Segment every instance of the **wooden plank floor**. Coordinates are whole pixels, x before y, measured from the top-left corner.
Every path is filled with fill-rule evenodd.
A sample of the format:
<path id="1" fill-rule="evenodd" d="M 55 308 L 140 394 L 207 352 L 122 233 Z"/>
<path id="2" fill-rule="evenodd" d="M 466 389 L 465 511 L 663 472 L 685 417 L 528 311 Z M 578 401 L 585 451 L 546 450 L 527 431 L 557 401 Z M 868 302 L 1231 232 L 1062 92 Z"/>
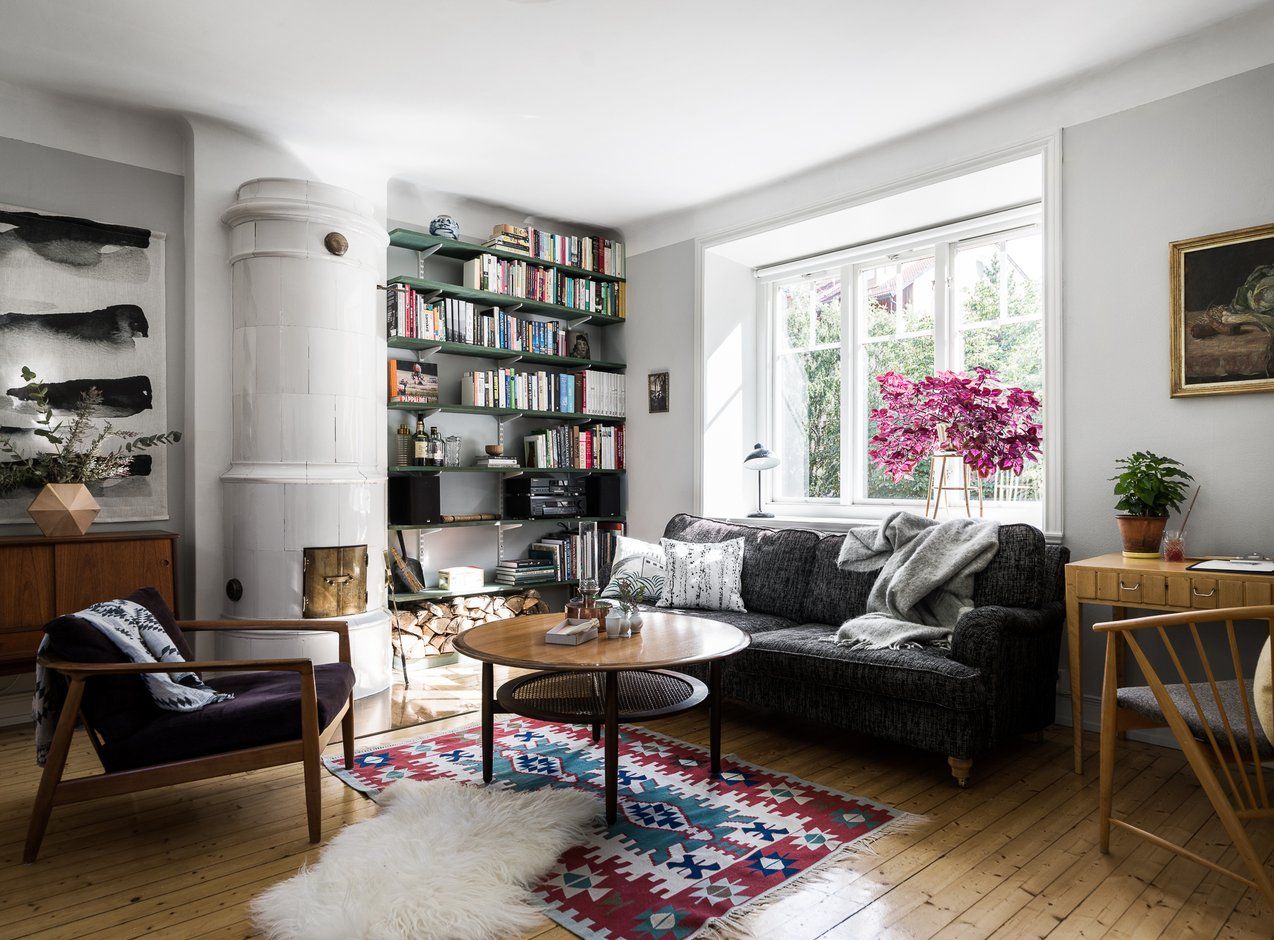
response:
<path id="1" fill-rule="evenodd" d="M 1081 778 L 1070 772 L 1070 729 L 1053 728 L 1042 742 L 1018 741 L 974 765 L 974 786 L 956 790 L 943 759 L 812 725 L 730 708 L 724 732 L 725 749 L 746 759 L 889 804 L 924 817 L 917 829 L 886 834 L 868 850 L 811 875 L 796 892 L 751 913 L 743 935 L 772 938 L 941 937 L 1182 937 L 1267 938 L 1274 934 L 1274 916 L 1252 891 L 1118 831 L 1109 857 L 1096 850 L 1096 738 L 1089 735 L 1087 771 Z M 299 764 L 56 809 L 39 862 L 25 867 L 18 861 L 37 775 L 30 728 L 0 729 L 0 759 L 7 770 L 0 792 L 0 938 L 252 937 L 246 915 L 247 900 L 318 854 L 307 841 Z M 1178 752 L 1130 741 L 1121 753 L 1115 802 L 1118 814 L 1184 841 L 1202 855 L 1234 864 L 1234 856 Z M 393 719 L 429 714 L 427 683 L 439 686 L 437 712 L 448 713 L 472 700 L 464 668 L 434 678 L 418 673 L 411 707 L 397 707 Z M 327 774 L 323 783 L 325 835 L 374 813 L 374 805 Z M 706 745 L 706 714 L 695 712 L 653 725 L 664 733 Z M 394 730 L 359 743 L 409 739 L 474 722 L 474 715 L 459 715 L 422 728 Z M 71 756 L 71 774 L 97 769 L 89 744 L 80 736 Z M 528 937 L 562 940 L 572 934 L 546 920 Z"/>

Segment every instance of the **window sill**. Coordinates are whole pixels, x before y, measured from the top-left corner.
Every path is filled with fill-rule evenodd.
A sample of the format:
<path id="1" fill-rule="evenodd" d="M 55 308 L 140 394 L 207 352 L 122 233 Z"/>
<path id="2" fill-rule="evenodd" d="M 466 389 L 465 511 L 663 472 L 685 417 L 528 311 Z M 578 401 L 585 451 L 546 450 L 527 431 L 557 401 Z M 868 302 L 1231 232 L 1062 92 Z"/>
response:
<path id="1" fill-rule="evenodd" d="M 784 514 L 777 514 L 771 518 L 744 517 L 712 517 L 728 523 L 759 526 L 770 528 L 801 528 L 833 533 L 843 533 L 853 528 L 878 526 L 881 518 L 815 517 Z M 1063 539 L 1062 532 L 1046 532 L 1045 539 L 1047 544 L 1061 544 Z"/>

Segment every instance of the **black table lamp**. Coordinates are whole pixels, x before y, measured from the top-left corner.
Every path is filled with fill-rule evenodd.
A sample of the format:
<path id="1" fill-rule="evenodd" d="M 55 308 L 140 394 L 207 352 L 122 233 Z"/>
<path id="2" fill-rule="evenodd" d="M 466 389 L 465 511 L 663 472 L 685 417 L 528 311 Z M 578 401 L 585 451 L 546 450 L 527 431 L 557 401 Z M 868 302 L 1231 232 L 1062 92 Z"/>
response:
<path id="1" fill-rule="evenodd" d="M 752 451 L 746 455 L 743 464 L 746 468 L 757 471 L 757 511 L 749 514 L 748 518 L 772 518 L 774 514 L 763 511 L 761 491 L 761 471 L 771 469 L 779 465 L 780 459 L 760 443 L 757 443 Z"/>

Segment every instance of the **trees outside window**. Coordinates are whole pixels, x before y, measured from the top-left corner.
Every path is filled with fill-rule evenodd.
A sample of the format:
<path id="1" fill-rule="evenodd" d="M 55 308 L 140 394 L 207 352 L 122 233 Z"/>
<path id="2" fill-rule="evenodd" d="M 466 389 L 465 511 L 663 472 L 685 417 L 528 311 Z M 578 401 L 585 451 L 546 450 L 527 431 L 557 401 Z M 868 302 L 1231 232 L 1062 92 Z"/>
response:
<path id="1" fill-rule="evenodd" d="M 1042 242 L 1037 220 L 999 231 L 979 231 L 967 238 L 918 239 L 905 251 L 873 256 L 870 247 L 855 252 L 853 261 L 773 281 L 769 293 L 769 431 L 782 462 L 770 479 L 772 502 L 838 505 L 923 502 L 930 483 L 928 466 L 920 466 L 912 479 L 895 482 L 866 458 L 866 442 L 875 431 L 867 415 L 881 404 L 876 376 L 891 370 L 914 380 L 944 369 L 970 371 L 979 366 L 995 370 L 1004 384 L 1030 389 L 1043 399 L 1044 343 L 1042 299 Z M 989 502 L 1039 503 L 1042 499 L 1043 463 L 1035 463 L 1020 478 L 1004 471 L 978 483 Z"/>

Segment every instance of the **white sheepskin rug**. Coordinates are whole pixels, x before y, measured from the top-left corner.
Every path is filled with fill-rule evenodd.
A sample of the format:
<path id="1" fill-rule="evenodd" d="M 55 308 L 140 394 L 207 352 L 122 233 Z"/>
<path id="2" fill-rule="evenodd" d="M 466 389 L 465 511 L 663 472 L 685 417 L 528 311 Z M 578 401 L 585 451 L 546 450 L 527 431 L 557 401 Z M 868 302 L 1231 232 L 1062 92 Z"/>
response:
<path id="1" fill-rule="evenodd" d="M 514 936 L 535 925 L 539 915 L 531 903 L 531 889 L 546 875 L 564 849 L 583 841 L 600 809 L 596 800 L 584 792 L 549 788 L 529 792 L 475 787 L 451 781 L 399 780 L 376 797 L 381 811 L 373 818 L 346 827 L 329 842 L 317 863 L 263 893 L 251 903 L 254 922 L 268 937 L 283 940 L 397 940 L 401 938 L 468 940 Z"/>

